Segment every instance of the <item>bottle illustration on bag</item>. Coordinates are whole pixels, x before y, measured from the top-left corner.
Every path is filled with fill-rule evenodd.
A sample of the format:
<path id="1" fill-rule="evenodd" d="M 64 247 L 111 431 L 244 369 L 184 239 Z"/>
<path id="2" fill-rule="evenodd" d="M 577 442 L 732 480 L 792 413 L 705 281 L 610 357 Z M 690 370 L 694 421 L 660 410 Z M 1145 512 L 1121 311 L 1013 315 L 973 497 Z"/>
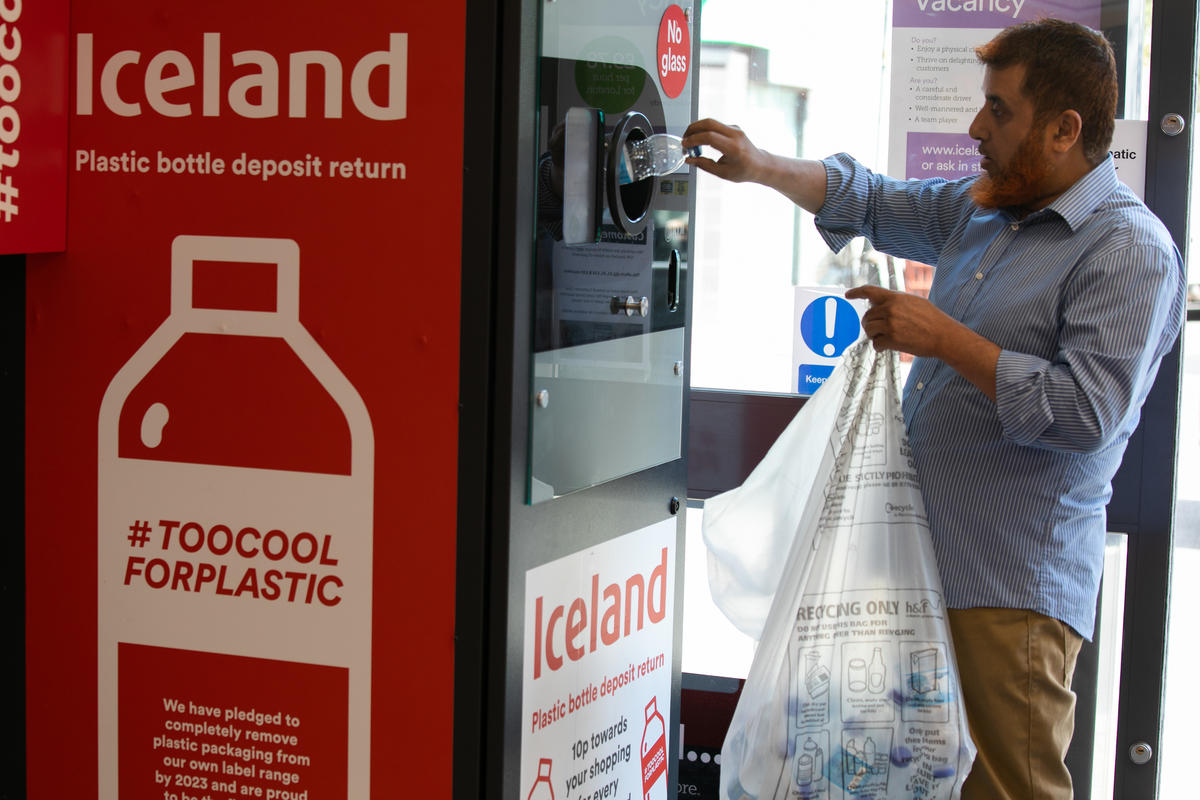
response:
<path id="1" fill-rule="evenodd" d="M 886 679 L 886 668 L 883 662 L 881 647 L 874 648 L 872 657 L 867 670 L 867 677 L 868 689 L 871 693 L 878 694 L 884 691 Z"/>
<path id="2" fill-rule="evenodd" d="M 812 736 L 806 736 L 802 746 L 797 738 L 798 755 L 796 759 L 796 772 L 795 777 L 797 786 L 803 791 L 814 792 L 822 789 L 825 768 L 824 751 Z"/>
<path id="3" fill-rule="evenodd" d="M 208 682 L 208 703 L 229 708 L 245 702 L 241 665 L 283 661 L 301 675 L 344 671 L 348 694 L 321 699 L 322 712 L 347 730 L 345 748 L 315 760 L 309 769 L 346 777 L 344 798 L 370 797 L 370 717 L 374 436 L 368 411 L 357 391 L 299 321 L 300 248 L 292 239 L 178 236 L 171 245 L 170 314 L 116 373 L 105 391 L 98 418 L 98 755 L 100 800 L 132 797 L 148 776 L 118 769 L 121 748 L 138 748 L 129 726 L 154 722 L 161 731 L 163 710 L 136 706 L 121 694 L 122 659 L 130 652 L 167 654 L 186 667 L 190 656 L 220 659 L 229 666 Z M 303 678 L 285 688 L 302 704 L 306 691 Z M 180 676 L 179 697 L 189 698 L 186 677 Z"/>
<path id="4" fill-rule="evenodd" d="M 864 741 L 862 753 L 862 759 L 869 774 L 876 772 L 877 750 L 874 740 L 869 736 Z"/>
<path id="5" fill-rule="evenodd" d="M 667 753 L 666 728 L 663 718 L 657 708 L 657 698 L 653 697 L 645 708 L 645 726 L 641 743 L 642 786 L 644 800 L 667 800 Z"/>
<path id="6" fill-rule="evenodd" d="M 861 743 L 855 738 L 849 738 L 843 745 L 843 779 L 845 789 L 853 796 L 865 796 L 878 797 L 885 796 L 889 767 L 889 756 L 891 744 L 891 732 L 887 729 L 874 729 L 862 732 L 863 736 Z"/>
<path id="7" fill-rule="evenodd" d="M 796 783 L 800 788 L 805 789 L 811 788 L 814 782 L 813 777 L 813 761 L 811 755 L 803 753 L 796 759 Z"/>
<path id="8" fill-rule="evenodd" d="M 803 748 L 803 752 L 812 758 L 813 768 L 813 783 L 819 785 L 824 776 L 825 757 L 823 750 L 815 740 L 811 737 L 807 737 Z"/>
<path id="9" fill-rule="evenodd" d="M 527 796 L 527 800 L 556 800 L 551 779 L 552 759 L 540 758 L 538 764 L 538 770 L 537 777 Z"/>

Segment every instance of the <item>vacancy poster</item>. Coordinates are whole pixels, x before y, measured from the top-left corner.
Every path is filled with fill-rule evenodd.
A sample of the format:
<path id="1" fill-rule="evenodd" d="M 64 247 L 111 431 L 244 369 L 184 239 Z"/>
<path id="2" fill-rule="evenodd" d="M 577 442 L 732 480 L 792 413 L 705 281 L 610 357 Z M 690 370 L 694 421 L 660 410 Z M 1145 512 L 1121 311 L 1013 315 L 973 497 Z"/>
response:
<path id="1" fill-rule="evenodd" d="M 893 6 L 892 65 L 889 154 L 890 174 L 910 179 L 933 177 L 955 179 L 979 173 L 979 154 L 967 130 L 981 105 L 983 68 L 979 65 L 973 48 L 990 40 L 999 30 L 1010 25 L 1050 17 L 1078 22 L 1099 30 L 1101 9 L 1098 0 L 896 0 Z"/>
<path id="2" fill-rule="evenodd" d="M 676 558 L 676 519 L 671 518 L 533 569 L 526 572 L 520 781 L 520 797 L 530 800 L 581 799 L 608 800 L 668 800 L 668 759 L 677 758 L 678 744 L 669 728 Z"/>
<path id="3" fill-rule="evenodd" d="M 451 760 L 463 79 L 463 4 L 371 2 L 106 2 L 73 3 L 69 39 L 68 231 L 64 254 L 29 257 L 27 291 L 27 732 L 29 797 L 174 800 L 390 798 L 449 785 Z"/>

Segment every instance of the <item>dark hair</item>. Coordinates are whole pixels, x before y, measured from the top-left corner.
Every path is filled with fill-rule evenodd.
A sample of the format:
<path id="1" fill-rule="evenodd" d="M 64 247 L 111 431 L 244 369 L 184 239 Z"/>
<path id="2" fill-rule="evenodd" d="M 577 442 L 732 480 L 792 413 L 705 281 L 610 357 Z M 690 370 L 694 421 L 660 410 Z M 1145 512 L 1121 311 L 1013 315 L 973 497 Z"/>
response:
<path id="1" fill-rule="evenodd" d="M 1026 68 L 1023 92 L 1033 101 L 1035 122 L 1042 123 L 1065 110 L 1076 110 L 1082 119 L 1081 142 L 1084 156 L 1093 164 L 1098 164 L 1105 156 L 1111 144 L 1118 92 L 1118 81 L 1114 53 L 1105 37 L 1084 25 L 1045 17 L 1036 21 L 1017 24 L 1003 30 L 989 42 L 974 49 L 979 61 L 987 67 L 1002 69 L 1019 64 Z"/>

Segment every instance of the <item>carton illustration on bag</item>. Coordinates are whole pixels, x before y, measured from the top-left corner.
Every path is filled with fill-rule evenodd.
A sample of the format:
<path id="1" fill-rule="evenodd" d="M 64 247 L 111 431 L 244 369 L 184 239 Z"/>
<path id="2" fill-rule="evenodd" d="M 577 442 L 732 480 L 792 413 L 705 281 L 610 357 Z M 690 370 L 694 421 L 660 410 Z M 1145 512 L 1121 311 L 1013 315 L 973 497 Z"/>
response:
<path id="1" fill-rule="evenodd" d="M 299 321 L 300 250 L 293 240 L 179 235 L 172 244 L 170 315 L 110 380 L 98 419 L 98 680 L 99 798 L 161 798 L 167 789 L 201 797 L 216 789 L 250 785 L 332 798 L 369 797 L 374 438 L 369 415 L 358 393 Z"/>

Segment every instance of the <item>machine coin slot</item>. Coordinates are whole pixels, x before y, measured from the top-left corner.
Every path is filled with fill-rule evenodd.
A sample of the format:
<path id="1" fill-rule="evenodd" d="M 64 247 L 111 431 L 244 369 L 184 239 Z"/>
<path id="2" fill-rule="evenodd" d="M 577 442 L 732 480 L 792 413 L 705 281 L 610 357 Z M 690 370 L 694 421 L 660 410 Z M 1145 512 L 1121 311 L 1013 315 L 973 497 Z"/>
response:
<path id="1" fill-rule="evenodd" d="M 672 249 L 668 261 L 668 266 L 666 292 L 666 307 L 668 312 L 675 312 L 678 306 L 680 283 L 680 256 L 677 249 Z"/>
<path id="2" fill-rule="evenodd" d="M 605 180 L 607 187 L 609 207 L 613 221 L 622 232 L 628 235 L 638 235 L 645 230 L 648 220 L 648 212 L 653 202 L 658 181 L 652 177 L 624 184 L 620 184 L 620 166 L 627 144 L 647 139 L 652 133 L 653 129 L 648 119 L 638 111 L 628 111 L 615 126 L 608 149 Z"/>

